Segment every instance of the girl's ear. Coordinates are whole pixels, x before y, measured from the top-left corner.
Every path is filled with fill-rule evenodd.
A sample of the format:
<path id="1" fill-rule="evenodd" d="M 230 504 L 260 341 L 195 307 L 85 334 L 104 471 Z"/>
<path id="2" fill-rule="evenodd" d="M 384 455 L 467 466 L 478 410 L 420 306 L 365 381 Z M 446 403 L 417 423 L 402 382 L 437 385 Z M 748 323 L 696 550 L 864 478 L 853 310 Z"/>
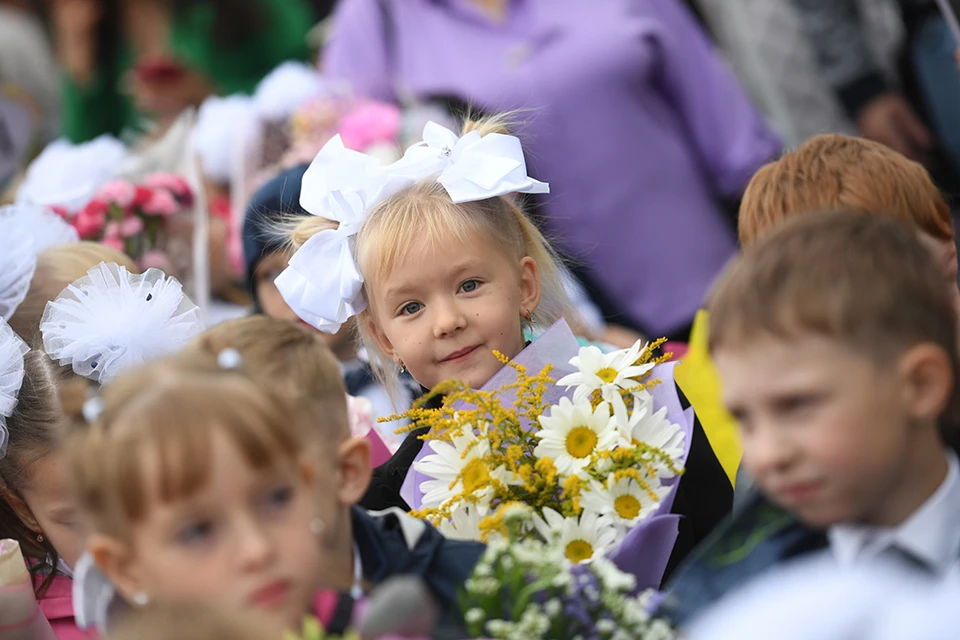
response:
<path id="1" fill-rule="evenodd" d="M 526 256 L 520 262 L 520 291 L 521 315 L 528 313 L 532 314 L 539 304 L 540 301 L 541 291 L 539 268 L 536 262 L 532 257 Z"/>
<path id="2" fill-rule="evenodd" d="M 380 328 L 373 318 L 372 312 L 368 312 L 363 320 L 367 329 L 368 334 L 372 336 L 381 352 L 396 363 L 397 360 L 396 351 L 392 343 L 386 335 Z"/>
<path id="3" fill-rule="evenodd" d="M 372 469 L 370 447 L 370 441 L 363 437 L 353 437 L 343 442 L 340 446 L 338 451 L 339 463 L 337 495 L 338 502 L 343 505 L 349 506 L 359 503 L 369 487 L 372 476 Z"/>
<path id="4" fill-rule="evenodd" d="M 5 487 L 0 486 L 0 498 L 7 503 L 21 522 L 29 529 L 37 533 L 41 533 L 41 527 L 33 515 L 31 510 L 21 498 L 12 491 Z"/>
<path id="5" fill-rule="evenodd" d="M 134 602 L 135 595 L 143 592 L 143 584 L 137 572 L 133 557 L 128 545 L 110 536 L 99 534 L 92 534 L 87 542 L 87 548 L 97 566 L 110 581 L 126 602 Z"/>

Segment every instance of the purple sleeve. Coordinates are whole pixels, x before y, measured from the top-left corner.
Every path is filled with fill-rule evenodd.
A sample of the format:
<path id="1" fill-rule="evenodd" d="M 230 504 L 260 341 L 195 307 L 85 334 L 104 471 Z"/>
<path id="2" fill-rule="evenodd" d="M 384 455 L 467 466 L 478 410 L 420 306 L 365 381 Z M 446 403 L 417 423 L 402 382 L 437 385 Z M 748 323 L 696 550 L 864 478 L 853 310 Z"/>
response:
<path id="1" fill-rule="evenodd" d="M 659 69 L 661 88 L 683 117 L 696 150 L 718 193 L 728 197 L 739 197 L 755 171 L 763 164 L 771 160 L 781 149 L 781 144 L 752 103 L 731 70 L 720 57 L 696 20 L 679 0 L 647 0 L 661 27 L 654 39 L 660 54 Z"/>
<path id="2" fill-rule="evenodd" d="M 333 81 L 344 81 L 350 84 L 356 93 L 371 98 L 390 101 L 394 99 L 387 57 L 386 31 L 378 0 L 341 0 L 334 16 L 331 37 L 324 50 L 321 64 L 325 74 Z"/>

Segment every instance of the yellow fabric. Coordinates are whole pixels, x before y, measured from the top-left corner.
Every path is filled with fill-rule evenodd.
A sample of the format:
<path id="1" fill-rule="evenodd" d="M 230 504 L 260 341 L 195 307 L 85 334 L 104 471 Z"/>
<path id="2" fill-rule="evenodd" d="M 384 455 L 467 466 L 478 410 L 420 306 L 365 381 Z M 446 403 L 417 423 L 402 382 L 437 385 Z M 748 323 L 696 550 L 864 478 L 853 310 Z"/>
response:
<path id="1" fill-rule="evenodd" d="M 691 332 L 689 350 L 675 370 L 675 380 L 694 408 L 715 455 L 729 477 L 732 484 L 734 483 L 742 452 L 738 436 L 736 422 L 723 406 L 720 388 L 720 379 L 708 352 L 708 311 L 700 310 L 695 318 Z"/>

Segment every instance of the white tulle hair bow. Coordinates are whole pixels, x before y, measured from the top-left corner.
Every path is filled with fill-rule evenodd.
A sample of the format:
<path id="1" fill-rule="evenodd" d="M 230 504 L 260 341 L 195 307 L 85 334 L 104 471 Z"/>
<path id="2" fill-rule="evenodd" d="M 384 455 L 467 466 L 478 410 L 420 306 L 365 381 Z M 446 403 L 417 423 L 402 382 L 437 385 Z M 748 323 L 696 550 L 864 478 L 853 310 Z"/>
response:
<path id="1" fill-rule="evenodd" d="M 0 459 L 5 458 L 9 437 L 9 432 L 6 421 L 13 413 L 17 405 L 19 392 L 22 386 L 24 375 L 24 356 L 30 350 L 27 346 L 5 321 L 0 320 Z"/>
<path id="2" fill-rule="evenodd" d="M 77 232 L 57 215 L 39 206 L 27 204 L 17 204 L 0 207 L 0 317 L 9 320 L 27 295 L 36 267 L 38 254 L 51 246 L 78 242 Z"/>
<path id="3" fill-rule="evenodd" d="M 346 321 L 366 308 L 363 286 L 364 280 L 353 255 L 353 238 L 367 214 L 376 204 L 419 181 L 434 178 L 445 188 L 454 203 L 470 202 L 515 193 L 549 193 L 549 185 L 529 177 L 520 140 L 513 136 L 498 134 L 481 135 L 475 131 L 462 137 L 434 122 L 428 122 L 424 129 L 422 142 L 410 147 L 401 159 L 385 168 L 373 157 L 344 148 L 338 135 L 325 145 L 303 176 L 299 203 L 307 212 L 340 222 L 338 229 L 320 232 L 309 239 L 294 255 L 275 283 L 284 299 L 302 319 L 323 332 L 336 333 Z"/>
<path id="4" fill-rule="evenodd" d="M 123 371 L 175 352 L 203 330 L 200 309 L 183 293 L 181 284 L 158 269 L 149 269 L 142 274 L 131 274 L 125 268 L 114 263 L 100 263 L 85 276 L 71 284 L 53 301 L 47 305 L 40 326 L 45 352 L 62 365 L 71 365 L 74 372 L 102 384 L 112 381 Z"/>

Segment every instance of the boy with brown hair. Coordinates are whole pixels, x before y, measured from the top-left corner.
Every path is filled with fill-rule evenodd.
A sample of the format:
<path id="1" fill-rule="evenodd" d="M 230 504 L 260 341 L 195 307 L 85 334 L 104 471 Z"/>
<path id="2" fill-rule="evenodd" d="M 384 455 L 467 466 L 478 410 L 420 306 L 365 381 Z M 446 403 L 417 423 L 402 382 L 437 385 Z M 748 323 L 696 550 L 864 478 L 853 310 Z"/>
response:
<path id="1" fill-rule="evenodd" d="M 786 221 L 730 265 L 710 298 L 710 349 L 724 384 L 724 402 L 739 423 L 744 464 L 762 492 L 741 513 L 692 556 L 674 584 L 664 611 L 679 623 L 723 596 L 728 590 L 789 559 L 817 552 L 843 568 L 878 561 L 900 563 L 934 580 L 960 570 L 960 483 L 956 451 L 947 445 L 939 426 L 954 393 L 958 366 L 955 316 L 935 263 L 911 229 L 889 218 L 843 212 L 811 214 Z"/>

